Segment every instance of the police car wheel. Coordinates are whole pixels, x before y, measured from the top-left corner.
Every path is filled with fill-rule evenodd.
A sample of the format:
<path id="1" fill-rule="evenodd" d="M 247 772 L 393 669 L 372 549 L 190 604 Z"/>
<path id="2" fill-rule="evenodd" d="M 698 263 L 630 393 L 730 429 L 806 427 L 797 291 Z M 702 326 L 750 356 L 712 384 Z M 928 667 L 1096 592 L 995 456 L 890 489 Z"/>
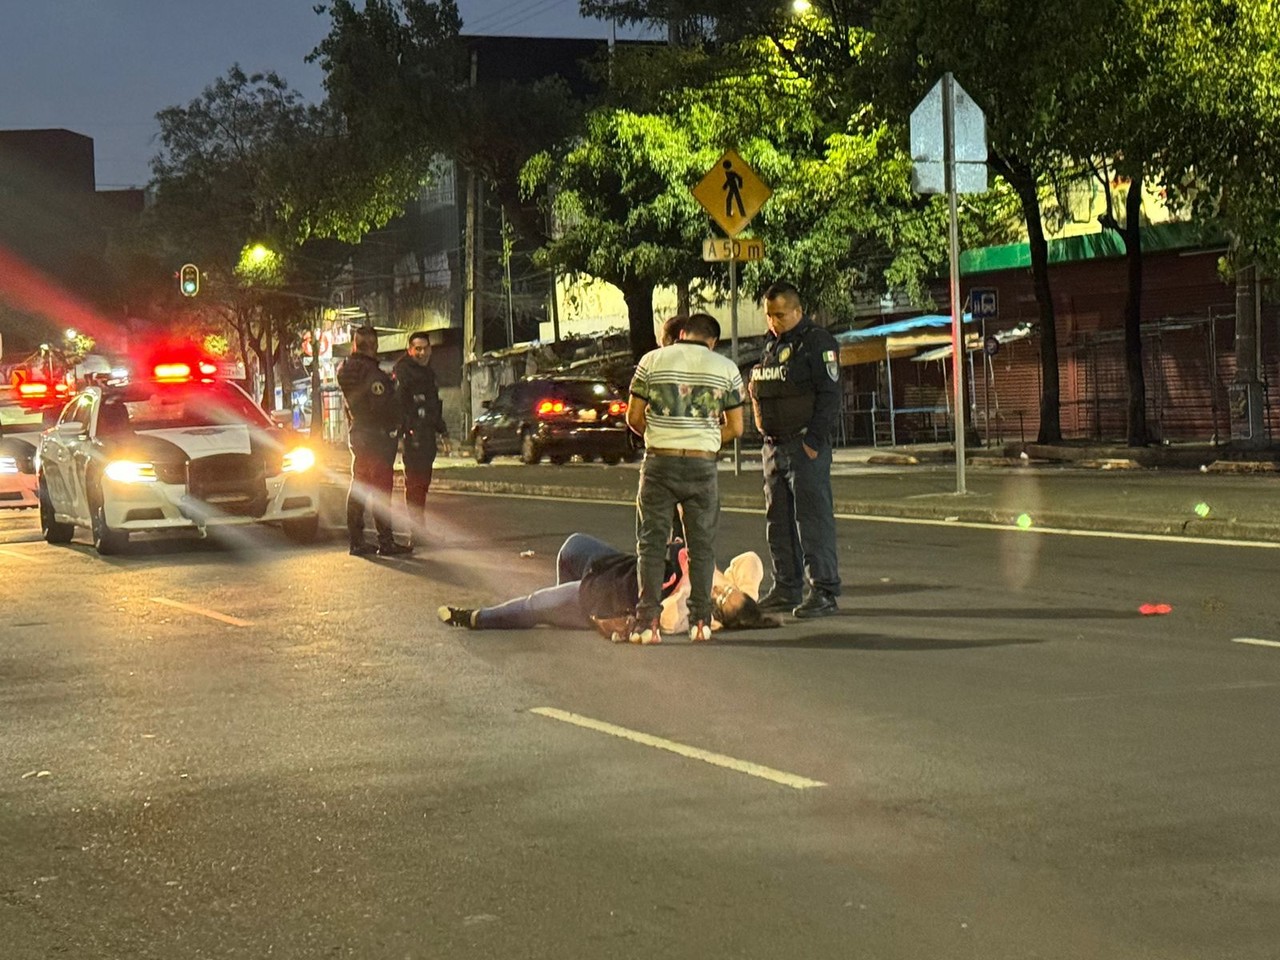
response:
<path id="1" fill-rule="evenodd" d="M 484 438 L 478 435 L 474 441 L 474 457 L 476 462 L 480 464 L 487 464 L 492 460 L 493 454 L 489 451 L 488 446 Z"/>
<path id="2" fill-rule="evenodd" d="M 106 556 L 119 554 L 126 548 L 129 542 L 129 532 L 116 530 L 108 526 L 105 520 L 105 512 L 102 500 L 102 495 L 100 491 L 92 504 L 91 517 L 91 530 L 94 546 L 99 555 Z"/>
<path id="3" fill-rule="evenodd" d="M 281 524 L 284 534 L 293 542 L 299 544 L 308 544 L 313 542 L 317 537 L 319 526 L 319 516 L 313 516 L 299 519 L 284 520 Z"/>
<path id="4" fill-rule="evenodd" d="M 59 522 L 54 519 L 53 509 L 43 477 L 38 481 L 38 493 L 40 517 L 42 534 L 45 541 L 51 544 L 62 544 L 69 543 L 73 538 L 75 529 L 74 525 Z"/>

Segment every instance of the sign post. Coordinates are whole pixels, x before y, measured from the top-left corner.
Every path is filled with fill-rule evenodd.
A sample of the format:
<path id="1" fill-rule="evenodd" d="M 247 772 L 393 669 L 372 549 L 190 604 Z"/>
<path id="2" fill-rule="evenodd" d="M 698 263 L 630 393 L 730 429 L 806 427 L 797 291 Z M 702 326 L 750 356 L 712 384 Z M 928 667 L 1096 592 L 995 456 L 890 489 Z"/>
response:
<path id="1" fill-rule="evenodd" d="M 972 288 L 969 294 L 970 311 L 972 316 L 981 323 L 981 340 L 983 345 L 984 389 L 984 446 L 989 447 L 991 443 L 990 420 L 990 401 L 991 359 L 995 352 L 991 348 L 991 342 L 995 342 L 995 351 L 1000 346 L 995 338 L 987 335 L 987 321 L 998 319 L 998 291 L 994 288 Z"/>
<path id="2" fill-rule="evenodd" d="M 735 240 L 773 193 L 734 149 L 728 149 L 692 190 L 693 195 L 729 238 L 708 238 L 703 244 L 703 258 L 707 261 L 728 261 L 729 267 L 731 318 L 731 353 L 734 364 L 738 366 L 738 262 L 763 259 L 765 246 L 762 241 L 751 239 Z M 740 442 L 734 439 L 734 474 L 741 473 Z"/>
<path id="3" fill-rule="evenodd" d="M 963 358 L 964 345 L 959 287 L 959 250 L 957 193 L 984 193 L 987 188 L 985 117 L 981 109 L 955 81 L 952 73 L 946 72 L 913 111 L 910 118 L 910 138 L 913 163 L 912 187 L 918 193 L 946 193 L 949 207 L 949 246 L 953 360 L 955 453 L 957 494 L 966 494 L 965 467 L 965 415 Z"/>

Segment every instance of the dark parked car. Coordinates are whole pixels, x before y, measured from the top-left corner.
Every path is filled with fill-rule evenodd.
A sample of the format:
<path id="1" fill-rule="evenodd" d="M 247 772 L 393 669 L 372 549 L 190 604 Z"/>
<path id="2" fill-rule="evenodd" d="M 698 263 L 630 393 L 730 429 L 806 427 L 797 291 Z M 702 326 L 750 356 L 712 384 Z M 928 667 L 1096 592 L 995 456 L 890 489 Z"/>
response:
<path id="1" fill-rule="evenodd" d="M 629 441 L 626 423 L 627 398 L 618 388 L 603 379 L 540 376 L 527 378 L 502 387 L 496 399 L 484 403 L 484 411 L 476 419 L 471 436 L 477 463 L 487 463 L 496 455 L 519 455 L 524 464 L 538 463 L 545 454 L 553 463 L 564 463 L 576 454 L 587 460 L 598 458 L 611 465 L 635 457 L 635 449 Z"/>

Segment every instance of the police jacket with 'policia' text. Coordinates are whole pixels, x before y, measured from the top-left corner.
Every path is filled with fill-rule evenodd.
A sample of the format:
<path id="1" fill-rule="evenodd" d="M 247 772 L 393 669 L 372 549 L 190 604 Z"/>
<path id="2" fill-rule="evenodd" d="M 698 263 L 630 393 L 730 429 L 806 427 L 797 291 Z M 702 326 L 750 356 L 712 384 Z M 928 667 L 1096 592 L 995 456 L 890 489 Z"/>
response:
<path id="1" fill-rule="evenodd" d="M 361 353 L 354 353 L 339 366 L 337 377 L 347 409 L 349 431 L 352 446 L 375 444 L 379 447 L 389 446 L 394 450 L 401 424 L 401 410 L 392 378 L 381 369 L 376 359 Z"/>
<path id="2" fill-rule="evenodd" d="M 411 357 L 406 356 L 398 360 L 393 370 L 397 394 L 401 409 L 406 456 L 411 450 L 435 453 L 437 436 L 447 437 L 448 433 L 434 372 L 429 365 L 420 364 Z"/>
<path id="3" fill-rule="evenodd" d="M 817 451 L 830 445 L 840 407 L 840 385 L 837 343 L 829 332 L 805 318 L 795 327 L 779 336 L 768 333 L 760 362 L 752 369 L 748 391 L 756 411 L 759 429 L 766 438 L 779 442 L 803 435 L 805 444 Z"/>

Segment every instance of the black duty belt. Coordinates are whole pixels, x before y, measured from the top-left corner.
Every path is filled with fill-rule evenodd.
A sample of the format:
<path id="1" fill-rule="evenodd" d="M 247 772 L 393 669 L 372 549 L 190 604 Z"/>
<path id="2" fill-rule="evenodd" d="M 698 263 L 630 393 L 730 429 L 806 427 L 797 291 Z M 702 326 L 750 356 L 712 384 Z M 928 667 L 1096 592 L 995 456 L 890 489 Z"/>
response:
<path id="1" fill-rule="evenodd" d="M 646 453 L 650 455 L 665 457 L 678 457 L 714 460 L 719 459 L 719 453 L 715 452 L 693 449 L 657 448 L 647 448 Z"/>

